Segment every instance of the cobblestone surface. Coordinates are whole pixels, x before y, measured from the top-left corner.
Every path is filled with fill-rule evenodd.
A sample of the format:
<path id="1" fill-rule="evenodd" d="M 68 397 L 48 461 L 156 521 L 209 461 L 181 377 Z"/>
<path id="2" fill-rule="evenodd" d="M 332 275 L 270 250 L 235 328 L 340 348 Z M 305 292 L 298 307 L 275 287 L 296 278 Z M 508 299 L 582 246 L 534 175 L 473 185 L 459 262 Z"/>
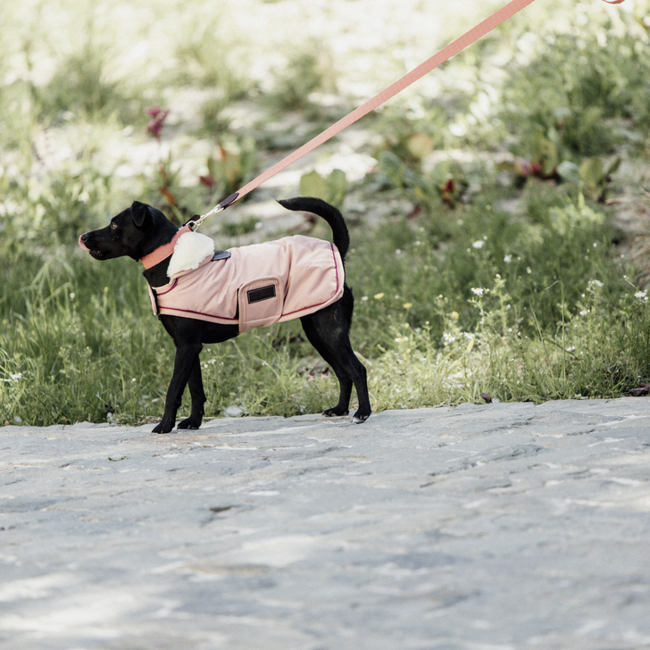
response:
<path id="1" fill-rule="evenodd" d="M 361 426 L 318 417 L 225 419 L 210 421 L 199 431 L 156 436 L 147 427 L 132 428 L 85 424 L 46 428 L 8 427 L 0 430 L 0 647 L 15 650 L 123 649 L 408 650 L 539 648 L 604 649 L 650 648 L 650 399 L 622 399 L 474 406 L 377 413 Z"/>

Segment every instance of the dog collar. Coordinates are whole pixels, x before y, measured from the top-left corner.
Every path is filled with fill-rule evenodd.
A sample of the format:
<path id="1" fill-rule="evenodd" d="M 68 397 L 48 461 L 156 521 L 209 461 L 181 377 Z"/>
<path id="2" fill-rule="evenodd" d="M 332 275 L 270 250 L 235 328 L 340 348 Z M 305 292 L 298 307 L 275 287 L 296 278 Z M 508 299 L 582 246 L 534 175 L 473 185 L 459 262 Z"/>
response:
<path id="1" fill-rule="evenodd" d="M 173 254 L 175 245 L 180 237 L 187 232 L 193 232 L 189 225 L 186 225 L 179 229 L 170 242 L 159 247 L 150 253 L 142 257 L 140 260 L 146 269 L 149 269 L 158 264 Z"/>

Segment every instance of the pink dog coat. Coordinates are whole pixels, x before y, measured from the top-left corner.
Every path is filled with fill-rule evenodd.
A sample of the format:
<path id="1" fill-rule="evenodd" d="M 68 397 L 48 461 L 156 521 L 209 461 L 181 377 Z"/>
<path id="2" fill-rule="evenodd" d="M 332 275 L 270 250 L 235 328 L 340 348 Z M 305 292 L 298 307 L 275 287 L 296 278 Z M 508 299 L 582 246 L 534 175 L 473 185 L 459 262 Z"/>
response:
<path id="1" fill-rule="evenodd" d="M 335 302 L 342 296 L 344 288 L 344 269 L 338 249 L 329 242 L 302 236 L 293 236 L 270 242 L 230 249 L 227 259 L 214 259 L 212 254 L 202 258 L 197 268 L 173 273 L 167 285 L 149 290 L 154 313 L 181 316 L 222 324 L 238 324 L 240 332 L 289 320 L 313 313 Z"/>

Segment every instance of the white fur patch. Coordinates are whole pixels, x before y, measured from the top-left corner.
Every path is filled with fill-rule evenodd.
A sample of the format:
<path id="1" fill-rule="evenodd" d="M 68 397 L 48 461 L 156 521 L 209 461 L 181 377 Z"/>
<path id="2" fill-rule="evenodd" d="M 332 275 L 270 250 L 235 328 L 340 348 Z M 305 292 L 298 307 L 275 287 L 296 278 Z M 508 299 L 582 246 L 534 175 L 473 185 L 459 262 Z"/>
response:
<path id="1" fill-rule="evenodd" d="M 177 273 L 198 268 L 200 262 L 213 253 L 215 249 L 214 243 L 212 239 L 199 233 L 193 232 L 187 232 L 180 236 L 174 247 L 174 251 L 171 257 L 167 273 L 170 278 Z"/>

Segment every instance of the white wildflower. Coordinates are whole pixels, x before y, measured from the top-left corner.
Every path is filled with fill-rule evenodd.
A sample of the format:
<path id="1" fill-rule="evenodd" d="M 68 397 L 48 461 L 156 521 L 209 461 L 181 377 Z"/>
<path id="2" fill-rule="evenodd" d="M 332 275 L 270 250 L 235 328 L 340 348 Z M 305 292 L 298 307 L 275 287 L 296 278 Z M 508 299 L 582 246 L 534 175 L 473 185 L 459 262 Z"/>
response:
<path id="1" fill-rule="evenodd" d="M 478 296 L 482 296 L 484 293 L 484 289 L 482 288 L 471 288 L 471 292 L 476 295 Z"/>
<path id="2" fill-rule="evenodd" d="M 478 240 L 472 243 L 472 247 L 475 249 L 479 249 L 483 247 L 485 242 L 482 240 Z"/>
<path id="3" fill-rule="evenodd" d="M 635 292 L 634 297 L 635 297 L 643 300 L 647 302 L 648 301 L 647 292 L 648 291 L 640 291 L 636 293 Z"/>
<path id="4" fill-rule="evenodd" d="M 453 335 L 446 333 L 443 334 L 443 339 L 446 345 L 454 342 L 456 339 Z"/>
<path id="5" fill-rule="evenodd" d="M 1 381 L 8 383 L 12 381 L 17 381 L 21 379 L 22 377 L 22 373 L 18 372 L 20 373 L 10 374 L 10 375 L 9 379 L 4 379 L 4 378 L 0 380 Z"/>
<path id="6" fill-rule="evenodd" d="M 508 254 L 509 255 L 504 256 L 503 261 L 506 263 L 511 263 L 512 261 L 512 255 Z"/>

